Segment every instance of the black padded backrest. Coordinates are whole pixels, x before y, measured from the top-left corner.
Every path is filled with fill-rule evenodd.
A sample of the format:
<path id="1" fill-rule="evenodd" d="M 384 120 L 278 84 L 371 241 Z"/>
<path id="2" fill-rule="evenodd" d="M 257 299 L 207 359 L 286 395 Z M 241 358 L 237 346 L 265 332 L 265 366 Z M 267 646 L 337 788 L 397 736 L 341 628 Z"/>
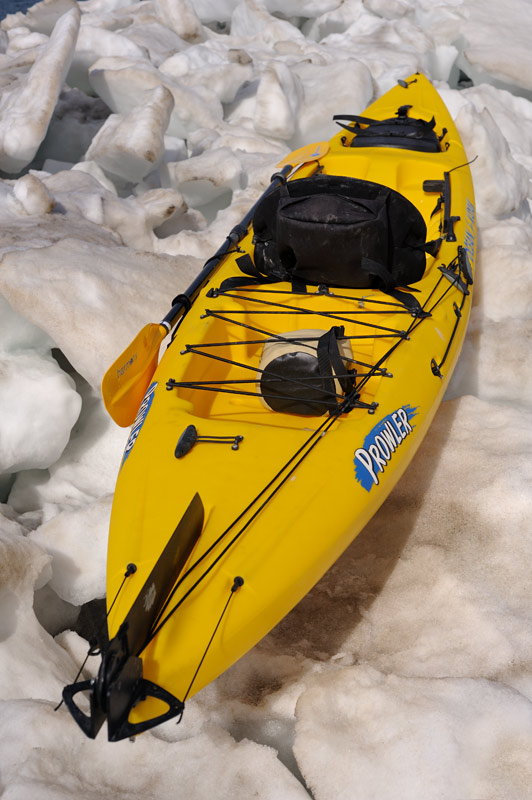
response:
<path id="1" fill-rule="evenodd" d="M 285 280 L 299 279 L 307 283 L 362 288 L 378 284 L 362 263 L 369 259 L 383 266 L 396 285 L 407 285 L 422 279 L 426 263 L 425 250 L 426 226 L 421 214 L 408 199 L 388 187 L 373 182 L 339 176 L 320 174 L 312 177 L 291 181 L 266 197 L 257 208 L 253 220 L 255 239 L 255 265 L 263 274 Z"/>

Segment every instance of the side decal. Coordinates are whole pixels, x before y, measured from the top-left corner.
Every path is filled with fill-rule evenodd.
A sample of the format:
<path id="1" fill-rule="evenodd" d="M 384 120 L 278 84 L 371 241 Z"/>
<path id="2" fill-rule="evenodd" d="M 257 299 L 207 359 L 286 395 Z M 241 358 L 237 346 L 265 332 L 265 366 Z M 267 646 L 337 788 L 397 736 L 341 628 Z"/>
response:
<path id="1" fill-rule="evenodd" d="M 136 441 L 147 416 L 153 400 L 155 390 L 159 382 L 154 382 L 149 387 L 144 397 L 130 432 L 125 448 L 121 466 L 122 467 L 130 453 Z"/>
<path id="2" fill-rule="evenodd" d="M 369 492 L 374 485 L 379 485 L 379 473 L 383 473 L 396 450 L 411 433 L 414 427 L 411 423 L 412 418 L 417 414 L 418 408 L 406 405 L 389 414 L 376 424 L 366 436 L 362 447 L 357 449 L 354 454 L 355 474 L 356 480 Z"/>
<path id="3" fill-rule="evenodd" d="M 464 242 L 464 246 L 468 254 L 471 265 L 475 264 L 475 243 L 476 223 L 475 208 L 469 199 L 466 199 L 466 230 Z"/>

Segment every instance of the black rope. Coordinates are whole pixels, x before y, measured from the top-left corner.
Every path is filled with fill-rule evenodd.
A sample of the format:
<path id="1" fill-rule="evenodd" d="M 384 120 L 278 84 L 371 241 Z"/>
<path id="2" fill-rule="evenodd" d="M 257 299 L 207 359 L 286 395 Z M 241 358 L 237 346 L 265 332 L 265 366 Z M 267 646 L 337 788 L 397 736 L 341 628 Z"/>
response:
<path id="1" fill-rule="evenodd" d="M 250 297 L 245 297 L 235 294 L 226 293 L 224 296 L 230 298 L 280 308 L 282 314 L 294 312 L 298 314 L 316 316 L 323 316 L 327 318 L 353 323 L 362 326 L 384 331 L 398 335 L 402 333 L 401 331 L 363 321 L 348 319 L 340 316 L 333 312 L 326 312 L 292 306 L 287 307 L 283 304 Z M 222 313 L 250 313 L 243 311 L 226 311 L 222 310 Z M 210 315 L 210 310 L 206 308 L 206 315 Z M 267 312 L 261 311 L 257 313 L 265 313 Z"/>
<path id="2" fill-rule="evenodd" d="M 344 295 L 329 291 L 317 291 L 314 293 L 307 293 L 306 297 L 320 297 L 327 296 L 336 299 L 343 299 L 360 303 L 372 303 L 391 306 L 398 309 L 398 313 L 410 313 L 403 305 L 392 301 L 380 300 L 372 297 L 364 296 Z M 248 293 L 260 293 L 290 295 L 298 295 L 291 290 L 267 289 L 262 289 L 243 287 L 239 290 Z M 231 290 L 213 289 L 209 297 L 226 296 Z"/>
<path id="3" fill-rule="evenodd" d="M 76 684 L 83 671 L 89 658 L 89 657 L 99 655 L 100 651 L 97 641 L 94 639 L 89 642 L 89 648 L 86 655 L 84 660 L 78 671 L 73 683 Z M 63 697 L 58 704 L 53 710 L 58 711 L 61 707 L 64 701 Z"/>
<path id="4" fill-rule="evenodd" d="M 458 326 L 462 317 L 462 310 L 466 299 L 466 295 L 463 295 L 463 299 L 460 307 L 459 308 L 455 302 L 454 304 L 454 308 L 456 316 L 457 317 L 448 343 L 442 359 L 438 365 L 438 369 L 440 370 L 447 358 L 458 328 Z"/>
<path id="5" fill-rule="evenodd" d="M 100 655 L 100 650 L 96 639 L 91 639 L 89 643 L 89 649 L 81 666 L 78 671 L 73 683 L 76 684 L 90 656 Z M 136 572 L 137 568 L 135 564 L 132 563 L 128 564 L 122 581 L 108 610 L 106 616 L 107 619 L 128 577 Z M 62 698 L 60 702 L 54 709 L 56 712 L 62 705 L 64 701 Z"/>
<path id="6" fill-rule="evenodd" d="M 312 315 L 336 318 L 334 315 L 338 314 L 361 315 L 381 315 L 386 314 L 395 315 L 400 314 L 411 315 L 411 311 L 402 306 L 400 311 L 396 311 L 392 309 L 381 310 L 377 309 L 373 310 L 367 309 L 343 310 L 337 311 L 318 311 L 310 309 L 303 311 L 300 309 L 289 306 L 284 306 L 285 310 L 262 310 L 254 311 L 255 314 L 267 315 L 290 315 L 304 313 Z M 235 315 L 242 314 L 250 314 L 249 310 L 243 309 L 219 309 L 217 313 L 231 314 Z M 359 323 L 369 327 L 382 327 L 367 323 Z M 383 327 L 382 330 L 396 330 Z M 248 300 L 252 300 L 252 298 L 244 298 Z M 265 302 L 263 300 L 254 302 Z M 210 312 L 207 308 L 206 313 Z"/>
<path id="7" fill-rule="evenodd" d="M 236 592 L 244 583 L 244 579 L 238 575 L 234 580 L 230 593 L 223 610 L 212 634 L 194 674 L 191 680 L 187 690 L 183 698 L 183 702 L 186 701 L 207 654 L 230 603 L 232 598 Z"/>
<path id="8" fill-rule="evenodd" d="M 264 374 L 265 370 L 240 362 L 238 362 L 208 353 L 204 353 L 199 350 L 196 350 L 187 345 L 187 351 L 199 355 L 234 366 L 246 369 L 255 373 L 260 373 Z M 269 376 L 275 378 L 288 381 L 295 384 L 303 386 L 308 389 L 306 381 L 282 376 L 269 372 Z M 343 399 L 344 395 L 335 393 L 324 389 L 323 391 L 330 396 Z M 176 386 L 187 385 L 192 382 L 173 382 L 171 387 Z M 195 383 L 191 388 L 207 388 L 201 385 L 202 382 Z M 205 383 L 211 384 L 211 381 L 206 381 Z M 247 392 L 242 392 L 242 394 L 251 394 Z M 234 391 L 230 393 L 239 393 Z M 228 392 L 232 390 L 225 390 Z"/>
<path id="9" fill-rule="evenodd" d="M 297 341 L 297 339 L 286 339 L 281 336 L 274 333 L 269 333 L 261 329 L 245 323 L 239 322 L 233 319 L 229 319 L 216 312 L 210 310 L 205 315 L 221 321 L 248 329 L 265 335 L 272 339 L 291 342 Z M 385 338 L 393 338 L 387 332 L 382 334 L 361 334 L 345 337 L 353 340 Z M 402 339 L 406 338 L 406 332 L 402 331 L 392 331 L 394 335 Z M 353 324 L 353 319 L 344 319 L 343 321 Z M 375 327 L 365 323 L 356 322 L 367 327 Z M 392 330 L 390 329 L 382 328 L 382 330 Z M 328 317 L 333 319 L 336 317 Z M 343 319 L 339 317 L 336 319 Z"/>
<path id="10" fill-rule="evenodd" d="M 221 347 L 230 347 L 234 345 L 248 345 L 263 344 L 269 341 L 280 341 L 292 344 L 298 344 L 304 342 L 309 349 L 317 350 L 317 347 L 310 342 L 316 342 L 316 336 L 286 338 L 281 335 L 272 334 L 270 338 L 264 339 L 231 341 L 223 342 L 202 342 L 184 346 L 191 349 L 191 352 L 199 353 L 198 348 Z M 374 365 L 349 357 L 342 355 L 342 361 L 371 369 Z M 338 336 L 338 341 L 358 339 L 358 336 L 345 336 Z M 386 377 L 386 370 L 381 370 L 380 374 Z M 186 353 L 188 349 L 185 349 L 182 354 Z M 211 383 L 215 381 L 207 381 L 207 383 Z"/>
<path id="11" fill-rule="evenodd" d="M 137 566 L 133 563 L 128 564 L 121 584 L 107 612 L 106 617 L 108 617 L 128 577 L 133 574 L 137 571 Z"/>

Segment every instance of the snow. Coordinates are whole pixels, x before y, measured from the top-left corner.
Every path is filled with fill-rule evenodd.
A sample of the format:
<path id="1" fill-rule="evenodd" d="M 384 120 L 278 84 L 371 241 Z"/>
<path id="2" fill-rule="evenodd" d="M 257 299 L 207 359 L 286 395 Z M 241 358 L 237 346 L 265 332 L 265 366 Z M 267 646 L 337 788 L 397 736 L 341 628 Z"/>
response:
<path id="1" fill-rule="evenodd" d="M 532 380 L 529 365 L 532 340 L 532 69 L 532 27 L 529 0 L 479 0 L 152 0 L 43 0 L 26 12 L 8 16 L 0 22 L 0 720 L 1 791 L 6 800 L 96 800 L 104 793 L 116 798 L 227 798 L 357 800 L 532 800 L 532 600 L 529 534 L 532 515 Z M 418 68 L 435 82 L 459 129 L 472 165 L 478 211 L 479 246 L 474 304 L 463 353 L 440 410 L 414 461 L 390 498 L 329 572 L 296 608 L 247 655 L 189 702 L 182 724 L 169 723 L 130 742 L 87 741 L 64 708 L 54 711 L 64 685 L 73 681 L 87 651 L 88 621 L 104 597 L 106 535 L 114 485 L 127 434 L 104 411 L 99 388 L 105 369 L 148 321 L 158 321 L 268 184 L 277 162 L 295 147 L 333 135 L 333 113 L 359 113 L 378 95 Z M 91 658 L 83 674 L 94 674 L 99 659 Z"/>

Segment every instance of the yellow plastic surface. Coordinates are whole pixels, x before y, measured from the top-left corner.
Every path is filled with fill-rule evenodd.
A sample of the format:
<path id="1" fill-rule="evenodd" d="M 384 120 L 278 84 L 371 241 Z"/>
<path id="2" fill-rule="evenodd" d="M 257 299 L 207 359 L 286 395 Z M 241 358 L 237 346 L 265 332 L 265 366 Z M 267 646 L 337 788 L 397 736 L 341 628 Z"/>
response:
<path id="1" fill-rule="evenodd" d="M 454 261 L 458 246 L 464 246 L 474 266 L 476 232 L 473 187 L 467 158 L 452 119 L 433 87 L 422 75 L 409 77 L 408 89 L 398 85 L 363 113 L 380 120 L 394 116 L 401 105 L 410 104 L 409 116 L 436 120 L 435 131 L 442 137 L 442 153 L 428 153 L 392 148 L 348 148 L 351 133 L 341 129 L 319 162 L 324 173 L 351 176 L 387 185 L 401 192 L 420 210 L 427 224 L 427 241 L 439 237 L 444 209 L 432 215 L 439 195 L 423 191 L 424 180 L 441 180 L 451 169 L 451 214 L 460 218 L 454 225 L 456 242 L 444 241 L 436 259 L 428 256 L 424 278 L 416 284 L 418 301 L 433 311 L 428 319 L 416 320 L 392 298 L 376 290 L 333 289 L 334 297 L 316 293 L 311 286 L 307 295 L 275 294 L 289 284 L 263 285 L 266 295 L 239 289 L 226 296 L 206 296 L 227 277 L 242 274 L 235 264 L 235 255 L 226 255 L 184 319 L 156 371 L 140 418 L 132 430 L 118 480 L 111 519 L 108 561 L 107 597 L 110 605 L 122 581 L 127 563 L 135 562 L 138 571 L 127 580 L 109 617 L 110 635 L 114 635 L 196 491 L 205 505 L 206 525 L 188 565 L 197 564 L 177 588 L 170 609 L 203 577 L 143 653 L 144 675 L 182 699 L 208 684 L 264 636 L 314 585 L 373 516 L 402 475 L 424 437 L 444 393 L 462 345 L 473 293 L 465 296 L 437 269 Z M 287 415 L 269 411 L 258 397 L 188 388 L 166 390 L 167 381 L 250 380 L 237 387 L 253 393 L 265 335 L 236 325 L 234 320 L 271 333 L 345 325 L 346 335 L 365 336 L 350 343 L 361 376 L 365 365 L 381 362 L 381 373 L 362 383 L 361 401 L 378 404 L 373 414 L 358 408 L 337 418 Z M 192 423 L 200 436 L 243 436 L 237 451 L 228 444 L 198 442 L 183 459 L 173 455 L 180 435 Z M 244 578 L 244 585 L 234 593 L 192 687 L 192 679 L 219 620 L 236 576 Z M 257 298 L 297 307 L 306 313 L 265 314 Z M 160 711 L 153 700 L 140 703 L 130 717 L 136 722 Z M 407 340 L 375 327 L 405 331 L 414 323 Z M 251 231 L 240 243 L 241 249 L 253 255 Z M 300 167 L 294 179 L 311 175 L 317 164 Z M 328 320 L 314 312 L 326 311 L 343 318 Z M 441 363 L 447 351 L 439 378 L 431 367 Z M 233 366 L 228 361 L 244 362 L 248 368 Z"/>

